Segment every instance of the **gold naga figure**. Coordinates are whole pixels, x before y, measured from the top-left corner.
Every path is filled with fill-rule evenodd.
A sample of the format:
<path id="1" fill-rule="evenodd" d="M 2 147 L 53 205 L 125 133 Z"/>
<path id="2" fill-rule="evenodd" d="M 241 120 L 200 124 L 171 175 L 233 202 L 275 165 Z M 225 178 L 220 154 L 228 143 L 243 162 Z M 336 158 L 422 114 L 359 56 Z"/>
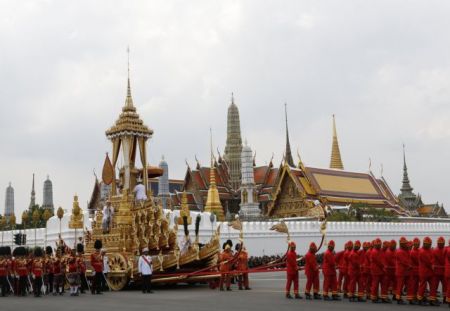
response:
<path id="1" fill-rule="evenodd" d="M 136 111 L 131 95 L 130 80 L 128 76 L 127 96 L 122 111 L 114 125 L 106 131 L 106 135 L 112 144 L 112 158 L 107 153 L 104 164 L 102 175 L 103 184 L 111 185 L 110 201 L 112 210 L 109 231 L 105 232 L 102 227 L 103 214 L 102 207 L 98 204 L 91 231 L 85 231 L 86 251 L 85 256 L 86 262 L 94 251 L 94 244 L 96 240 L 101 240 L 107 251 L 110 269 L 107 279 L 109 287 L 114 290 L 120 290 L 126 286 L 130 280 L 138 281 L 137 261 L 142 248 L 149 248 L 153 261 L 153 275 L 152 282 L 190 282 L 198 281 L 200 277 L 188 277 L 180 272 L 191 272 L 207 268 L 214 265 L 214 259 L 220 250 L 219 229 L 212 235 L 208 242 L 201 246 L 198 241 L 198 228 L 196 228 L 196 239 L 181 251 L 177 241 L 178 225 L 182 224 L 186 227 L 192 222 L 188 207 L 183 209 L 178 217 L 172 224 L 170 214 L 163 210 L 161 206 L 155 204 L 149 184 L 149 178 L 161 176 L 163 172 L 160 168 L 149 166 L 147 162 L 147 140 L 152 137 L 153 131 L 145 125 Z M 81 220 L 79 206 L 74 204 L 74 216 L 71 220 L 71 224 L 78 228 Z M 119 155 L 123 160 L 123 164 L 118 168 Z M 196 226 L 200 226 L 200 218 L 196 222 Z M 117 168 L 120 176 L 115 176 Z M 88 267 L 88 274 L 92 269 Z"/>

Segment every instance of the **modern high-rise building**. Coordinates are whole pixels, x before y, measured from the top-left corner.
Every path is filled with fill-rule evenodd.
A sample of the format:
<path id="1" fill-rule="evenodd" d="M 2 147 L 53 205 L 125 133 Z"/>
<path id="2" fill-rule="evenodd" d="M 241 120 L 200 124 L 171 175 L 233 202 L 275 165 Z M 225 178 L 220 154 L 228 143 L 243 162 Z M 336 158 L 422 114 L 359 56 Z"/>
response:
<path id="1" fill-rule="evenodd" d="M 52 210 L 54 209 L 53 200 L 53 189 L 51 180 L 50 180 L 48 175 L 47 174 L 47 178 L 44 182 L 43 193 L 43 202 L 42 206 L 43 208 Z"/>
<path id="2" fill-rule="evenodd" d="M 8 184 L 10 185 L 6 188 L 5 205 L 4 215 L 9 221 L 9 217 L 14 214 L 14 189 L 11 185 L 11 183 Z"/>

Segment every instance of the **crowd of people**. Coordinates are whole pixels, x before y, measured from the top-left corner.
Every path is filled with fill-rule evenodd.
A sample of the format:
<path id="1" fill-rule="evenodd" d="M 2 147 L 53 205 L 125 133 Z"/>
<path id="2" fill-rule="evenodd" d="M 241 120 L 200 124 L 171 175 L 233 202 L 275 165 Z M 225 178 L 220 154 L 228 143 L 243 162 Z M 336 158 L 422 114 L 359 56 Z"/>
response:
<path id="1" fill-rule="evenodd" d="M 84 256 L 84 247 L 82 243 L 77 244 L 76 249 L 70 249 L 61 240 L 54 253 L 52 246 L 48 246 L 44 249 L 37 247 L 32 250 L 24 247 L 16 247 L 12 252 L 10 246 L 0 247 L 0 291 L 2 298 L 8 295 L 25 296 L 32 294 L 36 297 L 53 294 L 55 296 L 64 295 L 67 289 L 71 296 L 78 296 L 90 290 L 92 294 L 101 294 L 107 287 L 106 274 L 108 270 L 106 251 L 101 249 L 101 241 L 96 241 L 95 245 L 96 251 L 90 256 L 90 264 L 92 265 L 94 276 L 91 283 L 89 282 L 86 273 L 86 262 Z"/>
<path id="2" fill-rule="evenodd" d="M 298 266 L 299 260 L 296 251 L 296 246 L 294 242 L 289 242 L 289 250 L 286 255 L 286 271 L 287 275 L 286 292 L 286 298 L 290 299 L 295 298 L 301 299 L 298 282 L 299 270 L 303 269 L 306 276 L 305 297 L 309 299 L 342 300 L 341 294 L 351 302 L 365 302 L 369 300 L 375 303 L 391 303 L 395 301 L 399 304 L 407 304 L 429 306 L 439 306 L 441 303 L 437 297 L 438 289 L 442 289 L 443 303 L 450 303 L 450 242 L 448 247 L 445 246 L 445 240 L 442 236 L 437 240 L 436 247 L 432 248 L 432 240 L 428 237 L 424 238 L 421 246 L 421 241 L 416 237 L 412 242 L 403 237 L 399 241 L 399 248 L 395 240 L 387 241 L 382 241 L 378 238 L 371 242 L 349 241 L 345 244 L 343 251 L 335 252 L 335 241 L 329 241 L 327 249 L 322 255 L 322 262 L 320 266 L 316 258 L 317 248 L 316 243 L 311 243 L 308 252 L 304 257 L 305 267 Z M 320 291 L 319 272 L 321 268 L 323 277 L 322 295 Z M 294 298 L 291 293 L 292 283 L 294 287 Z"/>

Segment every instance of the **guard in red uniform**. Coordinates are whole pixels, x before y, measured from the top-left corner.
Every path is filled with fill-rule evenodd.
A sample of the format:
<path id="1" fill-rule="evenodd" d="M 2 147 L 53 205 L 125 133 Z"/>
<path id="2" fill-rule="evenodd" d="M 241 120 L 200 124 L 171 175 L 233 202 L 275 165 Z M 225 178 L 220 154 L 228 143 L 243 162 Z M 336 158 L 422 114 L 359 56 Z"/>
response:
<path id="1" fill-rule="evenodd" d="M 419 259 L 420 245 L 420 241 L 418 238 L 414 238 L 413 242 L 413 246 L 410 252 L 411 268 L 407 291 L 407 299 L 409 303 L 414 305 L 418 303 L 417 294 L 418 289 L 419 285 Z"/>
<path id="2" fill-rule="evenodd" d="M 236 244 L 238 252 L 240 250 L 237 262 L 237 270 L 243 272 L 240 272 L 238 278 L 238 282 L 239 290 L 249 290 L 251 289 L 249 286 L 249 281 L 248 272 L 248 254 L 246 249 L 243 245 L 241 251 L 241 244 Z"/>
<path id="3" fill-rule="evenodd" d="M 417 297 L 420 305 L 425 305 L 429 304 L 434 306 L 439 305 L 436 299 L 436 295 L 434 283 L 433 259 L 433 254 L 431 248 L 432 242 L 431 238 L 427 237 L 423 239 L 423 246 L 419 252 L 419 287 Z M 427 302 L 424 296 L 428 284 L 430 290 Z"/>
<path id="4" fill-rule="evenodd" d="M 316 258 L 317 246 L 313 241 L 309 246 L 309 250 L 305 257 L 305 273 L 307 280 L 305 290 L 305 299 L 311 299 L 311 287 L 313 287 L 313 295 L 314 299 L 321 299 L 321 295 L 319 294 L 320 288 L 319 273 L 319 269 Z"/>
<path id="5" fill-rule="evenodd" d="M 349 252 L 348 261 L 348 279 L 349 277 L 348 293 L 349 301 L 354 302 L 358 301 L 357 288 L 361 292 L 360 275 L 361 263 L 360 248 L 361 244 L 360 241 L 355 241 L 353 249 Z"/>
<path id="6" fill-rule="evenodd" d="M 77 264 L 79 272 L 80 278 L 80 290 L 81 294 L 86 292 L 84 291 L 89 289 L 89 286 L 87 282 L 86 273 L 86 264 L 83 256 L 84 252 L 84 245 L 78 242 L 77 247 Z"/>
<path id="7" fill-rule="evenodd" d="M 19 296 L 26 296 L 27 292 L 28 270 L 27 264 L 28 264 L 27 258 L 26 258 L 28 251 L 25 247 L 17 247 L 16 249 L 15 247 L 13 254 L 15 258 L 14 266 L 15 272 L 15 273 L 19 278 L 17 290 L 16 294 Z"/>
<path id="8" fill-rule="evenodd" d="M 34 296 L 37 297 L 41 297 L 42 292 L 43 280 L 45 265 L 44 259 L 42 258 L 43 254 L 42 248 L 38 247 L 34 250 L 34 257 L 32 264 L 32 273 L 34 281 L 33 284 Z"/>
<path id="9" fill-rule="evenodd" d="M 371 290 L 371 299 L 373 303 L 388 302 L 387 297 L 381 294 L 381 300 L 378 291 L 382 284 L 384 272 L 384 262 L 382 254 L 381 245 L 381 241 L 378 237 L 373 243 L 374 246 L 372 250 L 370 255 L 371 259 L 371 266 L 370 264 L 372 281 Z"/>
<path id="10" fill-rule="evenodd" d="M 362 255 L 361 278 L 361 285 L 364 291 L 366 298 L 366 299 L 370 299 L 371 276 L 370 263 L 370 259 L 371 243 L 369 242 L 364 242 L 363 245 Z"/>
<path id="11" fill-rule="evenodd" d="M 443 301 L 447 301 L 445 297 L 447 288 L 445 280 L 445 240 L 443 237 L 439 237 L 437 241 L 437 247 L 432 250 L 433 258 L 434 281 L 433 279 L 434 292 L 437 292 L 440 283 L 442 285 Z"/>
<path id="12" fill-rule="evenodd" d="M 388 241 L 383 241 L 380 255 L 383 266 L 383 273 L 381 285 L 381 294 L 382 302 L 386 303 L 390 303 L 391 301 L 388 296 L 389 290 L 389 283 L 390 277 L 387 276 L 388 271 L 388 264 L 387 260 L 390 260 L 389 256 L 388 251 L 389 253 L 390 242 Z"/>
<path id="13" fill-rule="evenodd" d="M 0 246 L 0 289 L 2 297 L 5 297 L 8 292 L 10 291 L 8 279 L 9 269 L 10 262 L 9 264 L 9 258 L 7 258 L 11 255 L 11 251 L 10 247 L 6 247 L 2 246 L 1 248 Z"/>
<path id="14" fill-rule="evenodd" d="M 94 276 L 91 289 L 91 293 L 94 295 L 95 294 L 102 294 L 102 288 L 101 288 L 103 269 L 103 258 L 100 251 L 102 247 L 102 243 L 101 240 L 96 240 L 94 243 L 95 252 L 92 253 L 90 257 L 91 266 L 93 267 L 94 271 Z"/>
<path id="15" fill-rule="evenodd" d="M 399 244 L 400 244 L 400 248 L 396 251 L 395 258 L 396 268 L 395 266 L 396 280 L 396 284 L 397 286 L 395 292 L 395 297 L 398 304 L 407 304 L 402 298 L 402 292 L 404 287 L 408 286 L 410 274 L 411 264 L 410 254 L 408 248 L 408 242 L 405 237 L 401 237 Z"/>
<path id="16" fill-rule="evenodd" d="M 64 279 L 65 265 L 62 257 L 64 249 L 65 248 L 61 247 L 56 250 L 56 255 L 52 262 L 53 264 L 53 271 L 54 275 L 53 280 L 54 278 L 53 287 L 53 295 L 55 296 L 59 294 L 59 295 L 63 295 L 64 293 L 64 284 L 65 280 Z"/>
<path id="17" fill-rule="evenodd" d="M 336 263 L 336 256 L 334 252 L 335 243 L 332 239 L 328 244 L 328 248 L 323 255 L 322 272 L 324 277 L 323 284 L 323 292 L 324 300 L 340 300 L 337 290 L 337 286 Z M 329 296 L 330 291 L 332 295 L 332 299 Z"/>
<path id="18" fill-rule="evenodd" d="M 298 277 L 299 279 L 297 260 L 296 245 L 292 240 L 289 244 L 289 250 L 286 256 L 286 270 L 287 274 L 286 293 L 286 298 L 291 299 L 290 290 L 292 283 L 294 284 L 294 294 L 296 299 L 303 299 L 299 294 Z"/>

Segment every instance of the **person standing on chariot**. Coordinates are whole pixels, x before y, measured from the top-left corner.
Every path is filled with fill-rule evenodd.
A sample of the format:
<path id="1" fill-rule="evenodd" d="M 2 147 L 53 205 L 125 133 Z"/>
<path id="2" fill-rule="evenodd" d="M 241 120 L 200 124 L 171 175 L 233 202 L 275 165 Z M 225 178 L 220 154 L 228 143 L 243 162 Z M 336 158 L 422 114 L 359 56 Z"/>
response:
<path id="1" fill-rule="evenodd" d="M 103 273 L 103 259 L 100 251 L 102 247 L 102 243 L 101 240 L 96 240 L 94 243 L 95 252 L 92 253 L 90 257 L 90 261 L 91 265 L 93 268 L 94 272 L 94 276 L 91 289 L 91 293 L 94 295 L 95 294 L 102 294 L 101 283 L 102 283 Z"/>
<path id="2" fill-rule="evenodd" d="M 145 187 L 142 182 L 142 179 L 138 178 L 137 181 L 137 183 L 133 190 L 133 192 L 135 196 L 135 202 L 141 204 L 143 204 L 147 199 L 146 190 L 145 192 Z"/>
<path id="3" fill-rule="evenodd" d="M 142 254 L 139 258 L 138 263 L 138 271 L 141 275 L 142 279 L 142 291 L 144 294 L 147 293 L 153 293 L 151 287 L 151 278 L 153 270 L 152 259 L 152 257 L 148 255 L 149 251 L 148 248 L 144 248 L 142 252 Z"/>
<path id="4" fill-rule="evenodd" d="M 296 245 L 292 240 L 289 244 L 289 250 L 286 256 L 286 271 L 287 275 L 286 292 L 286 298 L 291 299 L 290 289 L 293 282 L 294 288 L 294 297 L 297 299 L 303 299 L 299 294 L 299 274 L 298 272 L 299 268 L 297 264 L 297 260 Z"/>
<path id="5" fill-rule="evenodd" d="M 102 214 L 103 214 L 102 219 L 102 225 L 103 233 L 105 234 L 109 233 L 112 225 L 112 219 L 114 215 L 114 209 L 111 205 L 111 201 L 108 199 L 106 202 L 106 204 L 103 209 Z"/>

